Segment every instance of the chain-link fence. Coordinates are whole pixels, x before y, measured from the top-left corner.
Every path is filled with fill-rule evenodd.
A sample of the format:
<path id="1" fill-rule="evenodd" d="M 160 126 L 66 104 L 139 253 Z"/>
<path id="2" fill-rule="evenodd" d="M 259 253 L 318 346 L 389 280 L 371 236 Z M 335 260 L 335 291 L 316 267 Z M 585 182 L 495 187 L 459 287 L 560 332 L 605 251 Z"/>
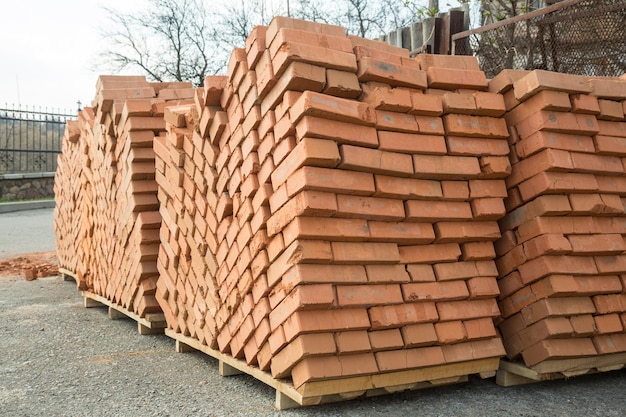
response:
<path id="1" fill-rule="evenodd" d="M 549 7 L 501 21 L 481 28 L 459 33 L 453 36 L 454 55 L 475 55 L 478 59 L 481 67 L 488 77 L 493 77 L 504 69 L 543 69 L 558 72 L 594 76 L 619 76 L 626 72 L 626 0 L 566 0 Z"/>
<path id="2" fill-rule="evenodd" d="M 16 107 L 3 106 L 0 110 L 0 174 L 48 172 L 54 172 L 56 168 L 57 154 L 61 152 L 61 140 L 64 132 L 66 120 L 76 118 L 75 114 L 57 112 Z"/>

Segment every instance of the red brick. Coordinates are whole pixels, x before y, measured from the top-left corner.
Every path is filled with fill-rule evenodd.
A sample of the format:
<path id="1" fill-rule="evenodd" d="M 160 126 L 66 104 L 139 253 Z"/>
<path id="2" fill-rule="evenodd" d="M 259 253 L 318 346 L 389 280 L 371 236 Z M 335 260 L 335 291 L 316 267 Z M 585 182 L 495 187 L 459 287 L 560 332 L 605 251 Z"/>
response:
<path id="1" fill-rule="evenodd" d="M 448 322 L 441 322 L 434 325 L 437 336 L 439 343 L 444 344 L 448 344 L 457 343 L 466 340 L 467 336 L 463 322 L 459 321 L 452 321 Z"/>
<path id="2" fill-rule="evenodd" d="M 618 293 L 622 292 L 623 287 L 617 275 L 601 275 L 599 276 L 578 276 L 574 277 L 576 293 L 580 295 L 592 295 Z"/>
<path id="3" fill-rule="evenodd" d="M 307 382 L 317 380 L 324 380 L 357 375 L 366 375 L 378 372 L 378 368 L 376 360 L 372 353 L 362 353 L 349 355 L 321 357 L 308 357 L 299 362 L 292 370 L 292 377 L 294 388 L 298 388 Z"/>
<path id="4" fill-rule="evenodd" d="M 304 165 L 333 168 L 340 162 L 340 158 L 338 148 L 336 143 L 330 140 L 311 138 L 305 138 L 290 152 L 288 156 L 274 171 L 271 176 L 273 188 L 276 189 L 282 184 L 287 181 L 287 178 L 298 169 Z"/>
<path id="5" fill-rule="evenodd" d="M 405 202 L 406 210 L 406 220 L 412 222 L 432 222 L 450 220 L 467 220 L 472 219 L 472 211 L 469 203 L 465 202 L 441 201 L 410 200 Z"/>
<path id="6" fill-rule="evenodd" d="M 595 313 L 596 309 L 590 297 L 569 297 L 557 298 L 559 297 L 540 300 L 523 309 L 521 312 L 527 326 L 532 324 L 547 317 L 555 317 L 576 315 L 583 314 L 591 314 Z"/>
<path id="7" fill-rule="evenodd" d="M 269 317 L 271 329 L 273 331 L 295 312 L 298 311 L 312 309 L 325 309 L 335 305 L 335 290 L 331 284 L 319 284 L 317 285 L 299 285 L 294 289 L 270 312 Z"/>
<path id="8" fill-rule="evenodd" d="M 476 110 L 475 114 L 480 116 L 501 117 L 506 112 L 506 107 L 502 96 L 503 95 L 489 92 L 477 92 L 473 93 L 476 105 Z"/>
<path id="9" fill-rule="evenodd" d="M 584 336 L 590 336 L 596 333 L 598 331 L 595 327 L 595 321 L 592 315 L 580 315 L 574 316 L 569 319 L 574 333 L 577 337 Z"/>
<path id="10" fill-rule="evenodd" d="M 427 135 L 405 133 L 385 131 L 378 131 L 379 150 L 384 150 L 407 153 L 432 154 L 447 154 L 446 141 L 443 136 Z"/>
<path id="11" fill-rule="evenodd" d="M 574 169 L 574 164 L 572 158 L 572 153 L 560 150 L 546 149 L 523 160 L 513 166 L 514 168 L 511 175 L 507 178 L 506 183 L 509 188 L 519 184 L 524 181 L 541 172 L 556 171 L 570 171 Z"/>
<path id="12" fill-rule="evenodd" d="M 404 344 L 403 338 L 400 332 L 400 329 L 390 329 L 386 330 L 373 331 L 367 332 L 369 337 L 370 342 L 372 351 L 390 350 L 395 349 L 402 348 Z"/>
<path id="13" fill-rule="evenodd" d="M 547 89 L 572 93 L 588 93 L 592 91 L 591 86 L 587 83 L 587 78 L 577 75 L 566 74 L 541 70 L 533 70 L 523 77 L 514 82 L 515 95 L 518 100 L 523 101 L 535 94 L 539 92 Z"/>
<path id="14" fill-rule="evenodd" d="M 523 249 L 527 259 L 533 259 L 545 255 L 561 255 L 570 254 L 572 251 L 572 247 L 569 240 L 564 236 L 560 234 L 545 234 L 531 239 L 523 244 Z"/>
<path id="15" fill-rule="evenodd" d="M 413 155 L 413 165 L 415 168 L 415 172 L 414 176 L 419 178 L 436 179 L 453 179 L 457 180 L 475 178 L 481 174 L 480 166 L 477 159 L 473 157 L 459 156 L 421 155 Z"/>
<path id="16" fill-rule="evenodd" d="M 309 116 L 305 116 L 296 124 L 296 131 L 298 138 L 302 139 L 306 137 L 328 139 L 332 139 L 338 144 L 350 144 L 354 145 L 374 148 L 378 146 L 378 136 L 375 128 L 370 126 L 359 125 L 352 123 L 333 120 Z"/>
<path id="17" fill-rule="evenodd" d="M 333 254 L 333 261 L 336 263 L 362 263 L 366 262 L 374 264 L 383 263 L 399 263 L 400 257 L 397 244 L 393 243 L 357 242 L 331 242 Z"/>
<path id="18" fill-rule="evenodd" d="M 362 92 L 357 76 L 353 73 L 344 71 L 340 71 L 332 69 L 326 69 L 326 85 L 323 91 L 324 94 L 330 95 L 338 97 L 349 98 L 356 99 Z"/>
<path id="19" fill-rule="evenodd" d="M 338 209 L 336 217 L 361 218 L 370 220 L 393 221 L 402 220 L 405 218 L 404 207 L 402 201 L 398 200 L 383 198 L 342 195 L 337 195 L 337 205 Z"/>
<path id="20" fill-rule="evenodd" d="M 516 232 L 517 239 L 519 244 L 539 235 L 547 233 L 572 234 L 582 234 L 597 233 L 593 220 L 589 217 L 564 217 L 566 216 L 544 217 L 540 216 L 532 218 L 521 224 Z"/>
<path id="21" fill-rule="evenodd" d="M 368 283 L 389 283 L 406 282 L 410 281 L 410 276 L 403 265 L 365 265 Z"/>
<path id="22" fill-rule="evenodd" d="M 588 79 L 588 82 L 592 89 L 591 95 L 608 99 L 614 99 L 622 102 L 626 96 L 626 87 L 624 81 L 626 79 L 623 75 L 617 79 L 613 78 L 595 77 Z"/>
<path id="23" fill-rule="evenodd" d="M 598 314 L 621 313 L 626 311 L 626 294 L 609 294 L 605 295 L 599 295 L 592 298 L 596 309 Z"/>
<path id="24" fill-rule="evenodd" d="M 594 115 L 544 111 L 540 111 L 533 114 L 517 124 L 516 129 L 520 136 L 523 138 L 531 135 L 538 131 L 543 131 L 586 135 L 591 136 L 600 132 L 599 124 Z"/>
<path id="25" fill-rule="evenodd" d="M 469 183 L 468 181 L 447 181 L 443 180 L 445 181 L 441 181 L 441 187 L 443 194 L 443 198 L 446 200 L 456 200 L 465 201 L 470 198 Z"/>
<path id="26" fill-rule="evenodd" d="M 304 358 L 314 355 L 332 354 L 336 352 L 336 347 L 332 333 L 322 333 L 320 334 L 309 334 L 301 335 L 274 356 L 271 362 L 271 370 L 273 378 L 281 378 L 289 376 L 289 373 L 295 364 Z"/>
<path id="27" fill-rule="evenodd" d="M 290 341 L 299 335 L 304 333 L 334 331 L 359 330 L 367 330 L 370 326 L 370 322 L 367 309 L 355 308 L 353 309 L 329 310 L 311 310 L 297 311 L 290 316 L 285 322 L 283 326 L 286 339 Z"/>
<path id="28" fill-rule="evenodd" d="M 596 256 L 594 259 L 597 266 L 597 269 L 600 274 L 610 274 L 614 273 L 621 274 L 626 271 L 626 255 L 624 254 L 614 256 Z"/>
<path id="29" fill-rule="evenodd" d="M 622 333 L 621 334 L 601 335 L 593 338 L 593 342 L 599 354 L 606 354 L 622 352 L 626 352 L 626 335 Z"/>
<path id="30" fill-rule="evenodd" d="M 479 220 L 498 220 L 505 216 L 506 210 L 502 198 L 482 198 L 480 199 L 471 200 L 471 207 L 474 219 Z"/>
<path id="31" fill-rule="evenodd" d="M 285 244 L 289 244 L 296 239 L 316 239 L 352 241 L 361 241 L 369 237 L 369 229 L 366 221 L 361 219 L 342 219 L 306 217 L 297 217 L 289 225 L 284 228 L 283 233 Z"/>
<path id="32" fill-rule="evenodd" d="M 519 157 L 525 158 L 535 153 L 549 148 L 565 150 L 565 151 L 586 152 L 592 153 L 595 152 L 594 144 L 592 138 L 587 136 L 567 134 L 565 133 L 539 131 L 531 135 L 521 139 L 515 146 L 516 151 Z"/>
<path id="33" fill-rule="evenodd" d="M 465 328 L 465 331 L 469 340 L 476 339 L 481 339 L 495 337 L 497 336 L 493 321 L 491 318 L 481 318 L 477 319 L 462 321 Z"/>
<path id="34" fill-rule="evenodd" d="M 504 140 L 477 138 L 454 136 L 447 136 L 445 140 L 449 155 L 474 156 L 490 155 L 505 156 L 509 154 L 509 147 L 506 141 Z"/>
<path id="35" fill-rule="evenodd" d="M 562 112 L 568 112 L 571 108 L 570 98 L 568 93 L 550 90 L 545 90 L 538 93 L 508 112 L 504 118 L 509 126 L 514 126 L 534 113 L 543 110 Z"/>
<path id="36" fill-rule="evenodd" d="M 281 28 L 287 28 L 296 29 L 303 31 L 336 36 L 345 36 L 345 28 L 338 26 L 308 21 L 282 16 L 275 16 L 272 20 L 266 31 L 266 40 L 265 38 L 266 46 L 270 44 Z"/>
<path id="37" fill-rule="evenodd" d="M 446 363 L 440 346 L 432 346 L 430 347 L 420 347 L 412 349 L 386 351 L 376 353 L 376 359 L 381 371 L 396 371 L 440 365 Z"/>
<path id="38" fill-rule="evenodd" d="M 340 145 L 341 163 L 338 167 L 345 170 L 365 171 L 373 173 L 403 176 L 409 176 L 413 174 L 413 162 L 410 155 L 401 153 L 384 151 L 359 147 L 348 145 Z"/>
<path id="39" fill-rule="evenodd" d="M 595 324 L 598 332 L 602 334 L 606 334 L 622 332 L 624 330 L 621 321 L 619 314 L 607 314 L 603 315 L 594 316 Z"/>
<path id="40" fill-rule="evenodd" d="M 368 284 L 364 285 L 336 286 L 338 304 L 342 307 L 367 307 L 375 305 L 383 305 L 398 304 L 403 302 L 402 294 L 400 290 L 400 286 L 396 284 L 387 284 L 379 285 Z"/>
<path id="41" fill-rule="evenodd" d="M 374 195 L 378 197 L 383 197 L 409 199 L 417 198 L 438 199 L 443 197 L 440 181 L 423 180 L 419 179 L 401 178 L 389 176 L 375 175 L 374 179 L 376 187 L 376 191 Z"/>
<path id="42" fill-rule="evenodd" d="M 464 361 L 488 358 L 497 358 L 505 355 L 505 351 L 500 338 L 492 338 L 490 339 L 466 342 L 450 345 L 446 345 L 442 347 L 446 363 L 464 362 Z"/>
<path id="43" fill-rule="evenodd" d="M 304 45 L 308 45 L 314 47 L 320 47 L 331 50 L 344 52 L 348 53 L 352 53 L 352 46 L 350 40 L 343 34 L 337 34 L 323 33 L 307 30 L 302 27 L 284 27 L 279 29 L 274 33 L 270 27 L 268 37 L 272 36 L 271 40 L 267 38 L 267 43 L 272 57 L 276 56 L 285 43 L 290 43 L 292 42 Z"/>
<path id="44" fill-rule="evenodd" d="M 506 186 L 504 181 L 500 180 L 470 180 L 468 184 L 470 192 L 468 197 L 472 199 L 479 198 L 503 198 L 507 196 Z"/>
<path id="45" fill-rule="evenodd" d="M 446 300 L 463 300 L 468 298 L 469 294 L 465 281 L 459 280 L 454 281 L 436 282 L 426 282 L 402 284 L 402 291 L 406 302 L 426 301 L 431 300 L 435 301 Z"/>
<path id="46" fill-rule="evenodd" d="M 454 90 L 455 89 L 463 89 L 486 90 L 488 86 L 488 83 L 484 73 L 479 70 L 468 70 L 452 68 L 433 67 L 429 67 L 425 69 L 429 88 L 437 88 Z"/>
<path id="47" fill-rule="evenodd" d="M 620 254 L 626 250 L 626 245 L 621 234 L 600 234 L 596 235 L 569 235 L 567 237 L 575 254 L 594 255 L 615 255 Z"/>
<path id="48" fill-rule="evenodd" d="M 470 299 L 489 298 L 497 297 L 499 294 L 499 288 L 495 277 L 475 277 L 468 279 L 467 284 L 470 295 Z"/>
<path id="49" fill-rule="evenodd" d="M 503 119 L 490 117 L 449 114 L 442 117 L 445 129 L 447 135 L 492 138 L 499 138 L 506 139 L 509 135 L 508 129 L 506 123 Z"/>
<path id="50" fill-rule="evenodd" d="M 436 237 L 435 242 L 440 243 L 445 243 L 454 242 L 463 243 L 471 241 L 496 241 L 500 236 L 500 231 L 497 223 L 493 221 L 482 221 L 478 222 L 439 222 L 434 225 L 435 233 Z"/>
<path id="51" fill-rule="evenodd" d="M 456 262 L 460 256 L 461 252 L 458 244 L 454 243 L 448 243 L 446 244 L 432 245 L 400 246 L 399 249 L 401 263 L 427 263 L 432 264 L 438 262 Z"/>
<path id="52" fill-rule="evenodd" d="M 452 113 L 457 114 L 464 114 L 471 115 L 475 113 L 476 109 L 476 103 L 473 95 L 465 93 L 464 94 L 452 92 L 446 92 L 442 95 L 442 99 L 444 114 L 448 114 Z"/>
<path id="53" fill-rule="evenodd" d="M 512 90 L 514 82 L 523 77 L 530 72 L 525 70 L 504 69 L 495 76 L 489 81 L 489 91 L 496 93 L 503 93 Z"/>
<path id="54" fill-rule="evenodd" d="M 419 303 L 412 303 L 384 306 L 376 306 L 368 309 L 369 315 L 371 322 L 371 329 L 376 330 L 399 327 L 407 325 L 437 321 L 438 317 L 434 302 L 421 302 Z"/>
<path id="55" fill-rule="evenodd" d="M 599 120 L 598 122 L 599 130 L 599 135 L 618 137 L 626 137 L 626 123 L 622 122 L 615 122 Z"/>
<path id="56" fill-rule="evenodd" d="M 274 213 L 267 221 L 267 231 L 270 237 L 279 232 L 297 216 L 312 216 L 329 217 L 337 212 L 337 203 L 335 194 L 313 191 L 303 191 L 292 198 L 282 207 Z"/>
<path id="57" fill-rule="evenodd" d="M 606 136 L 596 135 L 593 139 L 595 143 L 598 154 L 619 156 L 620 157 L 626 157 L 626 138 L 622 138 Z"/>
<path id="58" fill-rule="evenodd" d="M 494 245 L 492 242 L 469 242 L 461 245 L 462 256 L 461 259 L 465 261 L 491 260 L 495 258 L 495 254 Z"/>
<path id="59" fill-rule="evenodd" d="M 289 111 L 291 119 L 293 124 L 297 124 L 301 118 L 307 115 L 354 123 L 364 125 L 373 125 L 375 122 L 375 115 L 372 108 L 369 105 L 351 100 L 324 95 L 310 91 L 306 91 L 300 97 L 292 106 Z"/>
<path id="60" fill-rule="evenodd" d="M 480 163 L 481 171 L 483 178 L 489 179 L 498 178 L 504 179 L 508 177 L 511 173 L 511 166 L 508 157 L 502 156 L 482 156 L 480 159 Z"/>
<path id="61" fill-rule="evenodd" d="M 309 240 L 294 241 L 285 250 L 269 267 L 267 273 L 268 283 L 271 288 L 280 280 L 283 274 L 294 265 L 300 263 L 325 263 L 331 261 L 331 248 L 329 242 Z"/>
<path id="62" fill-rule="evenodd" d="M 344 332 L 335 333 L 335 343 L 340 354 L 370 352 L 372 349 L 367 331 L 350 331 Z"/>
<path id="63" fill-rule="evenodd" d="M 292 196 L 302 190 L 311 190 L 333 192 L 344 194 L 365 195 L 369 195 L 373 194 L 375 188 L 373 175 L 371 174 L 340 170 L 336 170 L 312 167 L 303 167 L 297 171 L 288 179 L 287 184 L 288 195 Z"/>
<path id="64" fill-rule="evenodd" d="M 443 281 L 461 279 L 467 279 L 481 275 L 478 270 L 476 262 L 468 261 L 470 262 L 462 262 L 440 263 L 434 265 L 433 267 L 438 281 Z"/>
<path id="65" fill-rule="evenodd" d="M 388 84 L 395 87 L 401 86 L 406 87 L 420 89 L 425 89 L 427 85 L 426 73 L 416 68 L 412 68 L 407 66 L 398 65 L 391 62 L 379 60 L 375 58 L 365 56 L 360 58 L 358 65 L 357 75 L 360 82 L 376 81 Z"/>
<path id="66" fill-rule="evenodd" d="M 411 90 L 402 88 L 392 88 L 386 84 L 371 82 L 363 84 L 363 94 L 360 98 L 361 101 L 371 104 L 375 109 L 401 113 L 407 113 L 412 109 L 411 94 L 412 96 Z"/>
<path id="67" fill-rule="evenodd" d="M 560 255 L 554 256 L 542 256 L 528 261 L 518 267 L 523 283 L 529 284 L 545 276 L 552 274 L 597 274 L 598 271 L 592 258 Z"/>
<path id="68" fill-rule="evenodd" d="M 527 366 L 533 366 L 545 360 L 550 359 L 582 358 L 596 355 L 597 353 L 591 339 L 581 338 L 574 339 L 569 338 L 565 339 L 552 339 L 544 340 L 530 347 L 522 352 L 522 356 Z"/>
<path id="69" fill-rule="evenodd" d="M 520 194 L 525 201 L 529 201 L 543 194 L 558 194 L 566 192 L 569 193 L 578 191 L 589 192 L 594 192 L 598 190 L 598 184 L 593 174 L 583 174 L 567 172 L 542 172 L 525 181 L 519 185 Z"/>
<path id="70" fill-rule="evenodd" d="M 428 323 L 424 323 L 420 324 L 413 324 L 401 327 L 402 339 L 403 339 L 405 348 L 410 348 L 427 346 L 431 346 L 436 344 L 438 340 L 435 330 L 436 324 Z"/>
<path id="71" fill-rule="evenodd" d="M 479 300 L 455 301 L 443 301 L 437 303 L 437 309 L 440 321 L 458 320 L 462 320 L 486 317 L 496 317 L 500 315 L 500 312 L 495 299 L 481 299 Z"/>
<path id="72" fill-rule="evenodd" d="M 362 265 L 344 265 L 322 264 L 298 264 L 289 270 L 282 276 L 281 281 L 284 286 L 302 284 L 327 283 L 331 283 L 335 284 L 342 283 L 348 283 L 355 284 L 368 282 L 365 267 Z"/>
<path id="73" fill-rule="evenodd" d="M 608 100 L 599 99 L 598 101 L 600 112 L 597 117 L 602 120 L 617 121 L 623 121 L 624 117 L 624 112 L 623 108 L 622 103 L 618 101 Z"/>
<path id="74" fill-rule="evenodd" d="M 408 113 L 425 116 L 440 116 L 443 112 L 442 97 L 426 94 L 418 90 L 416 90 L 411 92 L 411 98 L 412 108 Z"/>
<path id="75" fill-rule="evenodd" d="M 591 114 L 600 114 L 600 109 L 597 97 L 585 94 L 571 94 L 570 98 L 572 106 L 572 113 Z"/>
<path id="76" fill-rule="evenodd" d="M 562 216 L 571 212 L 572 210 L 568 197 L 563 195 L 542 195 L 514 210 L 507 213 L 506 217 L 500 222 L 501 226 L 504 230 L 512 230 L 529 220 L 541 216 Z M 590 196 L 585 194 L 585 197 Z"/>
<path id="77" fill-rule="evenodd" d="M 413 133 L 417 133 L 419 130 L 417 122 L 414 115 L 392 112 L 391 111 L 375 110 L 376 118 L 376 128 L 380 131 L 389 131 Z"/>
<path id="78" fill-rule="evenodd" d="M 413 59 L 419 64 L 420 68 L 425 69 L 432 67 L 443 68 L 453 68 L 465 70 L 480 70 L 477 59 L 471 56 L 454 56 L 434 54 L 419 54 Z"/>
<path id="79" fill-rule="evenodd" d="M 267 93 L 259 86 L 259 96 L 263 98 L 261 105 L 261 113 L 265 115 L 269 111 L 275 108 L 283 99 L 284 91 L 321 91 L 324 87 L 326 79 L 325 69 L 321 66 L 312 65 L 302 62 L 293 62 L 288 66 L 283 74 L 279 78 L 274 78 L 275 83 Z"/>
<path id="80" fill-rule="evenodd" d="M 370 232 L 370 241 L 393 242 L 406 245 L 431 243 L 435 237 L 432 225 L 427 223 L 383 222 L 370 221 L 368 224 Z"/>
<path id="81" fill-rule="evenodd" d="M 419 133 L 426 135 L 444 135 L 445 133 L 444 126 L 441 118 L 422 115 L 414 115 L 415 119 L 418 125 Z"/>
<path id="82" fill-rule="evenodd" d="M 356 51 L 360 51 L 360 54 L 356 54 L 359 60 L 362 56 L 368 56 L 379 57 L 383 59 L 388 59 L 394 62 L 401 63 L 401 58 L 409 58 L 409 51 L 400 47 L 394 46 L 382 41 L 376 40 L 372 40 L 353 35 L 347 35 Z"/>

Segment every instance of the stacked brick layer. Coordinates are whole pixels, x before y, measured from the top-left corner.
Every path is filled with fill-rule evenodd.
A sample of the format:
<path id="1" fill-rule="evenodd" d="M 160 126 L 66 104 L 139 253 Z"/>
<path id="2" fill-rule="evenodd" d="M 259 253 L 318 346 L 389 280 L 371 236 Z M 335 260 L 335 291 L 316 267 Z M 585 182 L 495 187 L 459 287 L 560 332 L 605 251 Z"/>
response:
<path id="1" fill-rule="evenodd" d="M 505 71 L 491 81 L 490 90 L 504 94 L 507 107 L 506 119 L 511 131 L 510 143 L 512 171 L 507 180 L 507 215 L 500 223 L 503 236 L 496 244 L 502 318 L 500 329 L 509 358 L 521 357 L 528 367 L 550 359 L 583 358 L 626 351 L 626 216 L 624 210 L 626 199 L 626 118 L 626 80 L 575 76 L 536 70 L 532 72 Z"/>
<path id="2" fill-rule="evenodd" d="M 397 371 L 499 357 L 505 353 L 492 321 L 498 315 L 494 241 L 500 237 L 497 221 L 504 215 L 505 177 L 510 173 L 503 96 L 486 91 L 489 84 L 473 58 L 424 56 L 417 60 L 409 59 L 407 51 L 376 42 L 346 36 L 343 28 L 276 17 L 269 27 L 255 27 L 244 48 L 233 50 L 227 77 L 209 77 L 196 93 L 194 105 L 166 110 L 167 135 L 154 142 L 162 217 L 157 298 L 171 328 L 271 373 L 276 378 L 291 377 L 296 388 L 310 381 Z"/>
<path id="3" fill-rule="evenodd" d="M 70 124 L 66 133 L 68 140 L 57 176 L 57 208 L 55 220 L 59 256 L 62 266 L 76 274 L 79 288 L 100 295 L 142 317 L 149 313 L 161 312 L 154 295 L 158 276 L 156 260 L 160 244 L 159 233 L 161 219 L 158 210 L 153 144 L 154 137 L 164 130 L 163 110 L 166 104 L 192 98 L 193 90 L 189 83 L 148 83 L 144 77 L 102 76 L 98 79 L 96 96 L 92 109 L 84 109 L 79 120 L 79 132 Z M 78 145 L 70 145 L 78 134 Z"/>

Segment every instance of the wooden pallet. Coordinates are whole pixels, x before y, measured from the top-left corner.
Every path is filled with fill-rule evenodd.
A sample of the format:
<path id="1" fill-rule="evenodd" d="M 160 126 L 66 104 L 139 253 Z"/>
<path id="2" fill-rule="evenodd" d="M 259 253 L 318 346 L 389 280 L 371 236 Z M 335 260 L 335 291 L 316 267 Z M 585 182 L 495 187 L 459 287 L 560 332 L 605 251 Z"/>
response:
<path id="1" fill-rule="evenodd" d="M 563 379 L 581 375 L 618 370 L 626 367 L 626 353 L 619 353 L 614 354 L 581 358 L 546 360 L 532 367 L 528 367 L 521 363 L 502 360 L 496 375 L 496 383 L 504 387 L 533 383 L 550 380 Z"/>
<path id="2" fill-rule="evenodd" d="M 163 313 L 148 314 L 144 317 L 141 317 L 135 313 L 121 306 L 115 304 L 106 298 L 96 294 L 91 293 L 87 291 L 81 291 L 81 294 L 84 298 L 84 307 L 88 308 L 106 306 L 108 307 L 108 314 L 110 319 L 130 318 L 137 322 L 138 327 L 138 331 L 141 335 L 158 334 L 162 334 L 167 325 Z"/>
<path id="3" fill-rule="evenodd" d="M 276 389 L 276 396 L 275 405 L 278 410 L 343 401 L 358 398 L 375 396 L 404 391 L 423 389 L 438 386 L 466 382 L 471 374 L 488 374 L 498 367 L 499 358 L 491 358 L 438 366 L 363 376 L 351 377 L 305 383 L 300 388 L 295 388 L 289 380 L 279 380 L 274 378 L 268 373 L 209 347 L 190 337 L 185 336 L 170 329 L 165 329 L 165 334 L 175 340 L 177 352 L 200 351 L 218 360 L 220 376 L 228 376 L 242 374 L 247 374 Z"/>
<path id="4" fill-rule="evenodd" d="M 65 281 L 69 281 L 73 280 L 74 281 L 78 284 L 78 280 L 75 273 L 64 268 L 58 268 L 59 274 L 62 280 Z"/>

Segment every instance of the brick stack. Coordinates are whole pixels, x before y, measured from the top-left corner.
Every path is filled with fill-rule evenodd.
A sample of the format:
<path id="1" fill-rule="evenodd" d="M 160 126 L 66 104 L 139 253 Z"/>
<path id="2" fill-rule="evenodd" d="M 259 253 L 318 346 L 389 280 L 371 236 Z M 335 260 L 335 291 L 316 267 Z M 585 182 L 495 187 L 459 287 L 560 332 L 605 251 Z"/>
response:
<path id="1" fill-rule="evenodd" d="M 82 226 L 82 211 L 84 194 L 82 190 L 82 172 L 84 164 L 86 140 L 88 134 L 93 128 L 94 115 L 92 108 L 85 108 L 79 112 L 77 120 L 68 120 L 66 126 L 62 140 L 62 152 L 58 157 L 54 188 L 55 195 L 54 226 L 59 267 L 72 272 L 79 270 L 79 259 L 76 255 L 79 251 L 79 244 L 85 231 Z M 83 290 L 87 288 L 83 283 L 79 288 Z"/>
<path id="2" fill-rule="evenodd" d="M 291 377 L 295 388 L 312 381 L 496 359 L 458 374 L 496 371 L 498 358 L 505 353 L 492 321 L 498 314 L 494 242 L 500 235 L 496 221 L 504 215 L 505 177 L 510 170 L 502 96 L 486 92 L 487 81 L 473 58 L 409 59 L 407 51 L 377 42 L 346 36 L 344 28 L 276 17 L 269 27 L 255 27 L 244 48 L 232 51 L 228 77 L 208 77 L 203 90 L 197 93 L 195 107 L 172 109 L 166 137 L 155 142 L 163 241 L 158 263 L 161 276 L 156 294 L 171 328 L 271 373 L 274 378 Z"/>
<path id="3" fill-rule="evenodd" d="M 84 142 L 79 156 L 81 173 L 80 198 L 69 195 L 65 201 L 60 201 L 60 211 L 66 211 L 68 207 L 80 214 L 81 226 L 75 251 L 64 253 L 61 257 L 77 259 L 74 270 L 80 288 L 104 297 L 113 303 L 143 317 L 147 314 L 161 311 L 154 296 L 158 276 L 156 261 L 160 242 L 159 238 L 160 218 L 158 206 L 153 145 L 154 137 L 165 130 L 163 110 L 166 105 L 190 99 L 194 91 L 189 83 L 148 83 L 144 77 L 102 76 L 98 79 L 96 97 L 93 104 L 93 125 L 81 133 L 80 140 Z M 62 176 L 56 180 L 61 184 L 69 182 Z M 62 226 L 58 230 L 68 229 L 74 226 Z M 56 224 L 61 224 L 64 220 L 59 217 Z M 68 251 L 75 248 L 67 246 Z"/>
<path id="4" fill-rule="evenodd" d="M 510 140 L 512 172 L 507 180 L 508 196 L 506 201 L 507 215 L 500 223 L 503 235 L 497 244 L 501 312 L 503 317 L 500 327 L 508 357 L 512 359 L 521 358 L 530 368 L 545 361 L 569 358 L 588 358 L 626 351 L 626 243 L 626 217 L 624 211 L 626 180 L 624 164 L 626 153 L 626 125 L 625 120 L 626 80 L 592 78 L 536 70 L 531 72 L 505 71 L 491 81 L 490 90 L 503 93 L 507 103 L 506 119 L 511 130 Z"/>

